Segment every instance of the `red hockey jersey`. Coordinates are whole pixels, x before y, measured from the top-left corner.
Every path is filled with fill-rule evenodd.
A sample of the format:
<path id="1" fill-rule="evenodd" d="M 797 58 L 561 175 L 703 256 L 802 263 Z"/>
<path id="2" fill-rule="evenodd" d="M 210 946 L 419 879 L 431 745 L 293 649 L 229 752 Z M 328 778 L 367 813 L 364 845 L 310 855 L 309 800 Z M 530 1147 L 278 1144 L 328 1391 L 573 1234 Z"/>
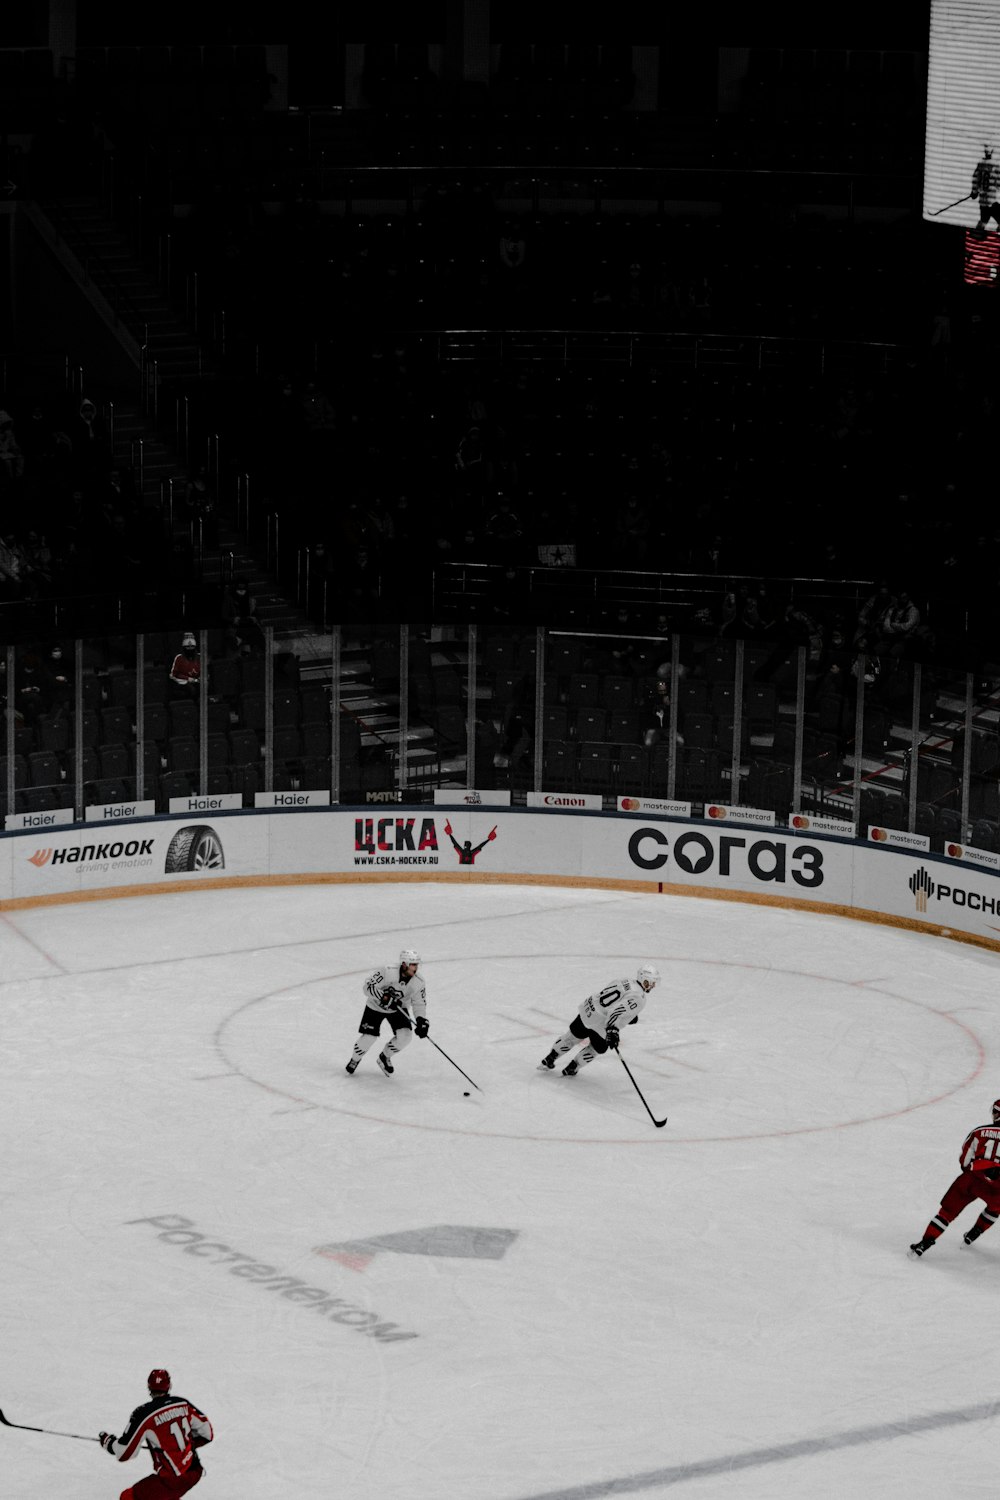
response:
<path id="1" fill-rule="evenodd" d="M 989 1124 L 978 1127 L 967 1136 L 960 1153 L 960 1161 L 963 1171 L 981 1172 L 1000 1166 L 1000 1125 Z"/>
<path id="2" fill-rule="evenodd" d="M 166 1478 L 185 1476 L 193 1467 L 201 1467 L 194 1449 L 213 1440 L 213 1430 L 207 1417 L 189 1401 L 182 1397 L 167 1394 L 155 1396 L 134 1410 L 125 1433 L 112 1441 L 109 1450 L 121 1462 L 128 1461 L 143 1444 L 150 1450 L 156 1472 Z"/>

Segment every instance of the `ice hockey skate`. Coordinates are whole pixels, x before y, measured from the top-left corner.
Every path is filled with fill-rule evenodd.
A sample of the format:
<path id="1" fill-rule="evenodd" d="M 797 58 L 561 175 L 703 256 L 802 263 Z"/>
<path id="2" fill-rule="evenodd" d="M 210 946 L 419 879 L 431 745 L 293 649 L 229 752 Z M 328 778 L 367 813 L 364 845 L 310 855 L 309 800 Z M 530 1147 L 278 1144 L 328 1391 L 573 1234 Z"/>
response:
<path id="1" fill-rule="evenodd" d="M 360 1058 L 353 1058 L 345 1065 L 345 1072 L 350 1075 L 354 1074 L 360 1062 Z"/>
<path id="2" fill-rule="evenodd" d="M 934 1243 L 933 1239 L 924 1238 L 917 1242 L 910 1245 L 908 1253 L 911 1258 L 918 1258 L 924 1254 Z"/>
<path id="3" fill-rule="evenodd" d="M 579 1070 L 577 1061 L 574 1058 L 562 1071 L 562 1077 L 573 1077 L 577 1076 Z"/>
<path id="4" fill-rule="evenodd" d="M 384 1074 L 388 1077 L 392 1076 L 394 1069 L 384 1052 L 378 1055 L 377 1062 Z"/>
<path id="5" fill-rule="evenodd" d="M 963 1235 L 963 1243 L 966 1247 L 972 1244 L 980 1237 L 982 1231 L 974 1227 Z"/>
<path id="6" fill-rule="evenodd" d="M 538 1065 L 538 1071 L 554 1071 L 557 1056 L 554 1051 L 550 1051 L 541 1061 Z"/>

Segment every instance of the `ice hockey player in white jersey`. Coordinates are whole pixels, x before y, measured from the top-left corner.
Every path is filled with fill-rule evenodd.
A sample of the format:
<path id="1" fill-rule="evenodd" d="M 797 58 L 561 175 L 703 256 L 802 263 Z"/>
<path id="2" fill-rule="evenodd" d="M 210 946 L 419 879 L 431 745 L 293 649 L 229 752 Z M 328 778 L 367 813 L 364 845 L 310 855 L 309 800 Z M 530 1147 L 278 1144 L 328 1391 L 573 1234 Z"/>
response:
<path id="1" fill-rule="evenodd" d="M 562 1070 L 563 1077 L 573 1077 L 599 1054 L 618 1049 L 622 1024 L 635 1024 L 646 1003 L 648 994 L 661 978 L 659 972 L 652 964 L 643 964 L 638 968 L 635 978 L 624 977 L 611 982 L 584 1000 L 568 1029 L 556 1042 L 539 1065 L 540 1071 L 554 1071 L 558 1058 L 571 1051 L 583 1041 L 586 1045 Z"/>
<path id="2" fill-rule="evenodd" d="M 377 1058 L 378 1065 L 388 1078 L 394 1073 L 392 1058 L 411 1042 L 413 1031 L 421 1039 L 428 1035 L 429 1025 L 426 1015 L 426 986 L 418 971 L 421 960 L 419 954 L 412 949 L 406 948 L 400 952 L 398 963 L 390 963 L 370 974 L 364 982 L 363 991 L 365 1004 L 358 1036 L 345 1072 L 353 1075 L 366 1053 L 377 1039 L 384 1021 L 388 1021 L 394 1034 Z"/>

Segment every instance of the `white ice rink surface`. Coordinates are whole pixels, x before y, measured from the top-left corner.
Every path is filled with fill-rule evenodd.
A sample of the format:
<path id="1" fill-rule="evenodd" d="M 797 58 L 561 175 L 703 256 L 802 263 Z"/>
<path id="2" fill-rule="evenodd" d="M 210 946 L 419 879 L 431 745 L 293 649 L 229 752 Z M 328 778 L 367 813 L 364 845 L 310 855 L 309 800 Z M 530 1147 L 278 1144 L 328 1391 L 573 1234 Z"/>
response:
<path id="1" fill-rule="evenodd" d="M 966 946 L 835 918 L 693 899 L 513 886 L 400 885 L 215 890 L 12 912 L 0 918 L 0 1249 L 0 1407 L 9 1420 L 84 1434 L 123 1429 L 151 1367 L 163 1365 L 216 1425 L 199 1498 L 248 1500 L 599 1500 L 607 1495 L 908 1500 L 921 1493 L 996 1498 L 995 1344 L 1000 1298 L 1000 1228 L 969 1250 L 960 1245 L 973 1208 L 921 1262 L 906 1258 L 957 1170 L 960 1142 L 1000 1094 L 999 959 Z M 343 1073 L 360 1017 L 362 977 L 407 944 L 423 953 L 432 1037 L 483 1089 L 477 1093 L 429 1042 L 413 1041 L 388 1081 L 368 1057 L 353 1080 Z M 535 1069 L 586 993 L 649 958 L 665 976 L 622 1050 L 663 1129 L 654 1128 L 618 1059 L 601 1057 L 575 1081 Z M 94 1444 L 0 1428 L 2 1500 L 105 1500 L 148 1471 L 146 1457 L 118 1466 Z"/>

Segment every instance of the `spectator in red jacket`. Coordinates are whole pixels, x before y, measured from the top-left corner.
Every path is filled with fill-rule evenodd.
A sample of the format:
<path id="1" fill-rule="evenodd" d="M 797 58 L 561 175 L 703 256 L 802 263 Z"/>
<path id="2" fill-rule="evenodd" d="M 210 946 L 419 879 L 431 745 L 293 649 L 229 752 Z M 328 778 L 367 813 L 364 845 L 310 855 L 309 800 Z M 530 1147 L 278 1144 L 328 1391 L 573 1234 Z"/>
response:
<path id="1" fill-rule="evenodd" d="M 181 696 L 194 696 L 198 688 L 201 672 L 201 663 L 195 636 L 189 632 L 184 635 L 180 652 L 174 657 L 169 676 L 175 693 Z"/>

